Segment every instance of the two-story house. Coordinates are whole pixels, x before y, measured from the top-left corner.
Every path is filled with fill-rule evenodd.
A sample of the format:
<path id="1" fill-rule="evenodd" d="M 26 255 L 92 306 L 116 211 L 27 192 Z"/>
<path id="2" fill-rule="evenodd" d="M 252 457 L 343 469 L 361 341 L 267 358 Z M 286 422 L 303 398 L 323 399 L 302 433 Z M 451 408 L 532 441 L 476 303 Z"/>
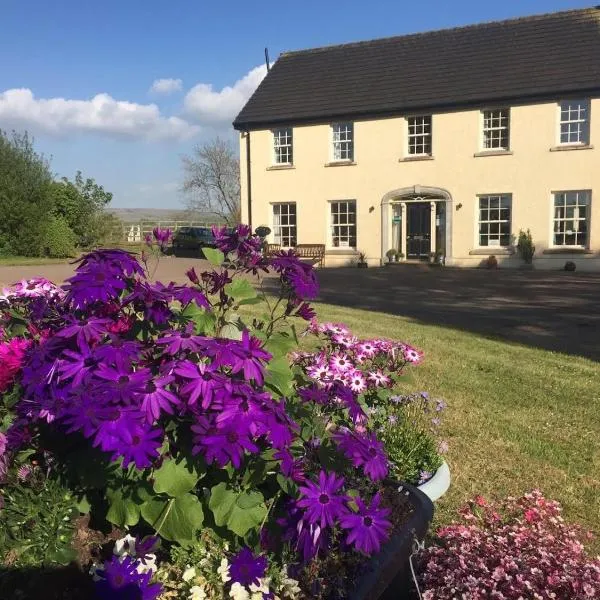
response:
<path id="1" fill-rule="evenodd" d="M 269 241 L 289 248 L 300 242 L 326 244 L 326 266 L 347 264 L 362 250 L 371 264 L 382 264 L 389 249 L 398 249 L 406 260 L 421 260 L 438 251 L 449 265 L 476 266 L 490 254 L 508 266 L 521 264 L 514 247 L 519 230 L 530 230 L 536 246 L 535 265 L 540 268 L 561 268 L 567 260 L 575 260 L 578 269 L 600 270 L 600 147 L 600 106 L 600 7 L 307 50 L 282 53 L 233 124 L 239 130 L 243 220 L 253 226 L 266 225 L 272 229 Z"/>

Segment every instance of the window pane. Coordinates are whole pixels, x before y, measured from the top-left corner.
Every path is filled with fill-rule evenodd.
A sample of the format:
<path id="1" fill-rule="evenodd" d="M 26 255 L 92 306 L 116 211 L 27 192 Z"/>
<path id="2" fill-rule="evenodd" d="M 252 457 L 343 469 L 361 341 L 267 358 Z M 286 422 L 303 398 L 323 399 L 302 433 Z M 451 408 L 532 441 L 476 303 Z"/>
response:
<path id="1" fill-rule="evenodd" d="M 290 203 L 286 204 L 279 204 L 273 205 L 273 234 L 274 242 L 285 247 L 292 247 L 296 245 L 297 232 L 296 221 L 296 207 L 295 203 Z"/>
<path id="2" fill-rule="evenodd" d="M 479 197 L 479 245 L 484 247 L 491 246 L 506 246 L 510 245 L 511 195 L 491 195 Z"/>
<path id="3" fill-rule="evenodd" d="M 356 205 L 355 201 L 338 201 L 330 203 L 331 209 L 331 244 L 335 247 L 356 247 Z"/>

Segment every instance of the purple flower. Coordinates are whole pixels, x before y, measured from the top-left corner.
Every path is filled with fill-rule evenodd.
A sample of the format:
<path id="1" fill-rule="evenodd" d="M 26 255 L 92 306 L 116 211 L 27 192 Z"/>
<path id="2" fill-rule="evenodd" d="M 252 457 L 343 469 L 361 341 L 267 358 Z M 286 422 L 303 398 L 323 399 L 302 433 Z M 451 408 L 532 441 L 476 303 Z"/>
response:
<path id="1" fill-rule="evenodd" d="M 233 582 L 237 582 L 244 586 L 248 586 L 251 584 L 259 585 L 259 581 L 265 574 L 267 567 L 267 558 L 263 556 L 255 557 L 251 550 L 245 547 L 232 558 L 229 572 Z"/>
<path id="2" fill-rule="evenodd" d="M 136 560 L 129 556 L 121 558 L 114 556 L 111 560 L 104 563 L 104 569 L 96 570 L 100 580 L 95 583 L 95 595 L 100 600 L 155 600 L 163 590 L 160 583 L 150 584 L 153 575 L 151 572 L 143 573 L 138 573 Z"/>
<path id="3" fill-rule="evenodd" d="M 102 364 L 95 370 L 95 376 L 108 382 L 106 392 L 113 402 L 120 402 L 126 405 L 135 403 L 138 398 L 142 395 L 146 387 L 147 383 L 151 380 L 152 376 L 149 369 L 144 368 L 134 372 L 120 368 L 116 368 Z"/>
<path id="4" fill-rule="evenodd" d="M 316 312 L 308 303 L 304 302 L 298 308 L 295 313 L 295 315 L 307 321 L 310 321 L 316 317 Z"/>
<path id="5" fill-rule="evenodd" d="M 163 441 L 163 431 L 160 429 L 149 429 L 138 424 L 135 424 L 128 428 L 121 428 L 120 433 L 120 438 L 121 442 L 114 452 L 113 459 L 114 460 L 121 456 L 123 460 L 123 469 L 133 462 L 138 469 L 143 469 L 151 466 L 153 462 L 159 455 L 159 450 Z"/>
<path id="6" fill-rule="evenodd" d="M 188 405 L 194 406 L 200 397 L 201 405 L 203 409 L 210 408 L 214 401 L 216 391 L 224 385 L 224 377 L 218 373 L 214 372 L 209 366 L 203 363 L 193 363 L 190 361 L 186 360 L 181 362 L 175 367 L 174 372 L 177 375 L 189 381 L 180 387 L 180 394 L 187 398 Z"/>
<path id="7" fill-rule="evenodd" d="M 159 419 L 161 411 L 165 412 L 169 414 L 173 414 L 173 410 L 172 405 L 177 405 L 181 402 L 173 393 L 164 388 L 174 381 L 174 376 L 163 376 L 161 377 L 155 377 L 147 383 L 144 390 L 140 396 L 142 402 L 141 409 L 145 414 L 147 423 L 150 424 Z"/>
<path id="8" fill-rule="evenodd" d="M 162 249 L 165 249 L 173 235 L 171 230 L 167 228 L 168 229 L 163 229 L 159 227 L 154 228 L 152 233 L 154 238 Z"/>
<path id="9" fill-rule="evenodd" d="M 199 352 L 205 346 L 206 338 L 199 336 L 193 335 L 193 324 L 188 324 L 184 331 L 167 331 L 163 336 L 158 338 L 155 343 L 159 345 L 164 345 L 167 352 L 173 356 L 182 351 L 186 351 Z"/>
<path id="10" fill-rule="evenodd" d="M 424 470 L 420 472 L 420 474 L 418 484 L 419 485 L 421 485 L 428 481 L 428 480 L 432 478 L 433 474 L 428 471 Z"/>
<path id="11" fill-rule="evenodd" d="M 303 497 L 297 503 L 299 507 L 306 509 L 305 516 L 311 524 L 319 523 L 322 528 L 333 525 L 335 521 L 348 511 L 344 503 L 345 497 L 337 494 L 344 483 L 344 478 L 339 478 L 332 472 L 328 474 L 322 470 L 319 475 L 318 483 L 307 481 L 305 485 L 299 488 Z"/>
<path id="12" fill-rule="evenodd" d="M 339 518 L 342 528 L 350 530 L 346 539 L 347 544 L 353 544 L 356 549 L 361 552 L 368 555 L 379 552 L 381 543 L 388 539 L 391 527 L 391 523 L 387 518 L 392 510 L 385 508 L 379 508 L 381 498 L 378 492 L 372 499 L 370 506 L 368 506 L 358 497 L 353 499 L 358 508 L 358 513 L 348 513 Z"/>
<path id="13" fill-rule="evenodd" d="M 298 299 L 313 299 L 317 297 L 319 292 L 319 286 L 314 269 L 311 265 L 301 262 L 293 250 L 279 252 L 275 257 L 271 259 L 271 264 L 276 272 L 280 274 L 281 281 L 290 288 Z"/>
<path id="14" fill-rule="evenodd" d="M 23 465 L 18 468 L 17 472 L 17 476 L 18 480 L 22 482 L 26 482 L 30 477 L 32 472 L 32 467 L 29 465 Z"/>
<path id="15" fill-rule="evenodd" d="M 191 428 L 194 433 L 194 445 L 192 450 L 193 454 L 202 453 L 207 463 L 216 462 L 221 469 L 230 462 L 236 469 L 240 469 L 245 452 L 256 453 L 260 452 L 259 448 L 252 440 L 248 431 L 239 428 L 239 423 L 231 423 L 220 429 L 212 428 L 210 423 L 203 420 Z"/>
<path id="16" fill-rule="evenodd" d="M 270 353 L 262 349 L 262 343 L 258 338 L 252 337 L 246 329 L 242 334 L 242 340 L 238 344 L 235 354 L 237 358 L 232 366 L 232 372 L 237 373 L 243 371 L 245 381 L 254 380 L 257 384 L 262 385 L 264 381 L 263 372 L 264 374 L 264 367 L 263 363 L 268 361 L 273 357 Z"/>
<path id="17" fill-rule="evenodd" d="M 88 318 L 82 321 L 72 318 L 56 334 L 57 337 L 67 338 L 76 337 L 78 345 L 80 349 L 99 340 L 107 331 L 108 326 L 112 321 L 107 318 Z"/>
<path id="18" fill-rule="evenodd" d="M 198 285 L 199 283 L 199 279 L 194 267 L 193 267 L 188 270 L 185 273 L 188 278 L 193 284 Z"/>
<path id="19" fill-rule="evenodd" d="M 274 455 L 274 459 L 280 460 L 280 467 L 283 474 L 287 477 L 298 483 L 302 483 L 306 481 L 306 476 L 304 472 L 304 465 L 301 460 L 295 460 L 290 451 L 286 449 L 282 449 L 277 451 Z"/>
<path id="20" fill-rule="evenodd" d="M 0 433 L 0 456 L 3 456 L 6 450 L 7 446 L 7 438 L 5 434 L 1 432 Z"/>
<path id="21" fill-rule="evenodd" d="M 80 385 L 84 379 L 96 369 L 99 363 L 99 359 L 93 356 L 87 346 L 83 346 L 79 352 L 71 350 L 65 350 L 62 355 L 58 369 L 61 381 L 71 381 L 70 385 L 74 388 Z"/>
<path id="22" fill-rule="evenodd" d="M 388 473 L 388 461 L 383 444 L 379 441 L 373 433 L 362 435 L 348 431 L 345 431 L 334 436 L 335 441 L 355 468 L 362 467 L 366 475 L 373 481 L 378 481 L 384 479 Z"/>

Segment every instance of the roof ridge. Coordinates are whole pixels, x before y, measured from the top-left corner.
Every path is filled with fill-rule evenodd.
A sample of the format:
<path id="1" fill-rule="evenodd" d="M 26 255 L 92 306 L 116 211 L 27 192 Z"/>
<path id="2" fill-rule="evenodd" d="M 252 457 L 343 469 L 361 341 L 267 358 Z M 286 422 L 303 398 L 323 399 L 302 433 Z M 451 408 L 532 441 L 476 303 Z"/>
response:
<path id="1" fill-rule="evenodd" d="M 512 17 L 504 19 L 485 21 L 478 23 L 411 33 L 406 34 L 389 36 L 339 44 L 333 44 L 317 47 L 305 49 L 284 51 L 280 53 L 280 57 L 294 55 L 314 53 L 335 49 L 359 46 L 401 39 L 406 39 L 436 34 L 475 29 L 492 25 L 501 25 L 509 23 L 525 22 L 543 19 L 551 16 L 560 17 L 577 14 L 582 15 L 596 11 L 600 14 L 600 5 L 595 5 L 590 7 L 542 13 L 534 15 L 530 15 L 519 17 Z"/>

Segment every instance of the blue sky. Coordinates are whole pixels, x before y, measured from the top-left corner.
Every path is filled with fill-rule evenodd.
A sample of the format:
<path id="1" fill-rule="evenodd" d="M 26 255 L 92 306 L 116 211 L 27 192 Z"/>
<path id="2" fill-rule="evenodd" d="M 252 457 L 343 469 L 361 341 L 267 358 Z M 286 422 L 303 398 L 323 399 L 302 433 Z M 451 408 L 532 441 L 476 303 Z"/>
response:
<path id="1" fill-rule="evenodd" d="M 182 176 L 179 157 L 216 134 L 236 140 L 230 122 L 264 75 L 263 49 L 267 45 L 273 60 L 283 51 L 428 30 L 593 5 L 569 0 L 514 0 L 496 3 L 469 0 L 412 2 L 373 0 L 274 2 L 179 0 L 105 0 L 101 2 L 67 0 L 3 0 L 0 42 L 0 129 L 27 129 L 34 134 L 39 149 L 52 157 L 53 170 L 59 175 L 73 176 L 78 168 L 114 193 L 113 206 L 183 208 L 178 189 Z"/>

